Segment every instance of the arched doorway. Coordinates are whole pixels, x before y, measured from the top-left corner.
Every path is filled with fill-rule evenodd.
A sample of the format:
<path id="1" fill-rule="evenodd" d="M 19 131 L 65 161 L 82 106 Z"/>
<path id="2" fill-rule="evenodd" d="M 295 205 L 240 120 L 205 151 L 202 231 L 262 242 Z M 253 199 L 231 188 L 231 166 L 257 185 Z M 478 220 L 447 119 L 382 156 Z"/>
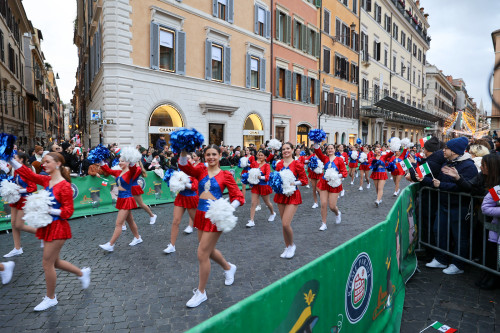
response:
<path id="1" fill-rule="evenodd" d="M 181 127 L 184 127 L 184 122 L 178 110 L 174 106 L 170 105 L 161 105 L 156 108 L 152 113 L 150 117 L 149 124 L 149 146 L 154 147 L 158 139 L 163 135 L 168 145 L 169 141 L 170 133 L 176 130 Z"/>
<path id="2" fill-rule="evenodd" d="M 250 144 L 254 144 L 257 148 L 263 143 L 264 133 L 263 124 L 261 118 L 256 114 L 250 114 L 246 119 L 244 124 L 243 131 L 243 145 L 247 148 Z"/>
<path id="3" fill-rule="evenodd" d="M 341 140 L 341 144 L 346 144 L 346 134 L 344 133 L 342 133 Z"/>
<path id="4" fill-rule="evenodd" d="M 305 144 L 308 148 L 309 146 L 309 141 L 308 134 L 310 130 L 310 128 L 308 125 L 304 124 L 297 126 L 297 145 Z"/>
<path id="5" fill-rule="evenodd" d="M 339 133 L 337 132 L 335 132 L 334 140 L 334 144 L 338 144 L 339 142 Z"/>

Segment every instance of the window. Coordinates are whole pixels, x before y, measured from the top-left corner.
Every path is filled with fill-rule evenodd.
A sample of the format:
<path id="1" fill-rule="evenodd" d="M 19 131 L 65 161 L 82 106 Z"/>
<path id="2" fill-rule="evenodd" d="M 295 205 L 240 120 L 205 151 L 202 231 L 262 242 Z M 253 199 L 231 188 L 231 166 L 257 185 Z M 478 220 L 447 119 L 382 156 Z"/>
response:
<path id="1" fill-rule="evenodd" d="M 349 61 L 345 58 L 336 55 L 335 58 L 335 76 L 337 76 L 345 80 L 349 80 Z"/>
<path id="2" fill-rule="evenodd" d="M 381 7 L 375 3 L 374 19 L 380 24 L 381 24 L 381 18 L 382 14 Z"/>
<path id="3" fill-rule="evenodd" d="M 407 76 L 407 80 L 410 81 L 411 77 L 411 68 L 409 63 L 408 62 L 406 67 Z"/>
<path id="4" fill-rule="evenodd" d="M 390 33 L 391 33 L 391 17 L 386 14 L 384 16 L 384 26 L 386 31 Z"/>
<path id="5" fill-rule="evenodd" d="M 378 101 L 380 98 L 380 92 L 379 85 L 375 84 L 374 85 L 373 92 L 374 98 L 374 102 Z"/>
<path id="6" fill-rule="evenodd" d="M 5 55 L 4 40 L 4 36 L 3 31 L 0 31 L 0 58 L 2 62 L 5 62 Z"/>
<path id="7" fill-rule="evenodd" d="M 369 86 L 368 80 L 367 80 L 363 78 L 362 81 L 362 99 L 368 100 Z"/>
<path id="8" fill-rule="evenodd" d="M 350 29 L 347 25 L 343 24 L 342 25 L 342 39 L 341 39 L 343 44 L 349 47 L 350 47 Z"/>
<path id="9" fill-rule="evenodd" d="M 223 53 L 223 47 L 219 45 L 213 44 L 211 47 L 211 57 L 212 77 L 211 75 L 212 80 L 218 81 L 222 81 L 223 79 L 223 57 L 222 59 Z"/>
<path id="10" fill-rule="evenodd" d="M 368 47 L 369 43 L 368 42 L 368 35 L 367 35 L 363 32 L 361 32 L 361 45 L 362 57 L 362 61 L 367 61 L 369 60 Z"/>
<path id="11" fill-rule="evenodd" d="M 351 48 L 355 50 L 355 51 L 359 51 L 359 36 L 356 32 L 352 31 L 351 32 Z"/>
<path id="12" fill-rule="evenodd" d="M 420 61 L 421 63 L 422 59 L 422 50 L 420 49 L 418 49 L 418 61 Z"/>
<path id="13" fill-rule="evenodd" d="M 361 0 L 361 7 L 367 12 L 371 12 L 371 0 Z"/>
<path id="14" fill-rule="evenodd" d="M 393 92 L 392 97 L 393 99 L 398 100 L 398 96 L 396 92 Z"/>
<path id="15" fill-rule="evenodd" d="M 255 57 L 251 57 L 250 65 L 251 81 L 251 88 L 258 89 L 259 89 L 259 73 L 260 61 L 259 59 Z"/>
<path id="16" fill-rule="evenodd" d="M 398 40 L 399 34 L 398 27 L 399 26 L 395 24 L 397 23 L 393 23 L 393 38 L 397 40 Z"/>
<path id="17" fill-rule="evenodd" d="M 394 54 L 392 62 L 393 72 L 396 72 L 397 70 L 397 56 L 395 55 Z"/>
<path id="18" fill-rule="evenodd" d="M 381 57 L 380 52 L 381 54 L 381 43 L 377 41 L 374 41 L 374 49 L 373 58 L 378 61 L 380 61 Z"/>
<path id="19" fill-rule="evenodd" d="M 276 34 L 276 38 L 280 41 L 286 43 L 290 45 L 291 41 L 291 17 L 282 12 L 278 10 L 276 10 L 277 21 Z"/>
<path id="20" fill-rule="evenodd" d="M 213 16 L 217 17 L 230 23 L 234 23 L 234 0 L 212 0 L 213 12 Z"/>
<path id="21" fill-rule="evenodd" d="M 405 32 L 401 31 L 401 43 L 404 48 L 406 45 L 406 36 Z"/>
<path id="22" fill-rule="evenodd" d="M 350 82 L 353 83 L 358 84 L 359 78 L 359 67 L 355 64 L 351 63 L 351 75 Z"/>
<path id="23" fill-rule="evenodd" d="M 266 86 L 266 61 L 258 56 L 247 54 L 246 57 L 246 87 L 249 88 L 256 89 L 265 90 Z"/>
<path id="24" fill-rule="evenodd" d="M 8 52 L 9 58 L 8 60 L 9 64 L 9 68 L 12 73 L 15 73 L 15 66 L 14 53 L 14 49 L 12 48 L 10 42 L 8 45 Z"/>
<path id="25" fill-rule="evenodd" d="M 330 34 L 330 13 L 329 11 L 325 9 L 324 11 L 324 15 L 323 30 L 326 34 Z"/>
<path id="26" fill-rule="evenodd" d="M 310 29 L 306 29 L 308 30 L 308 32 L 307 53 L 314 56 L 319 57 L 320 43 L 320 34 L 314 30 Z"/>
<path id="27" fill-rule="evenodd" d="M 384 88 L 383 93 L 383 97 L 385 97 L 389 96 L 389 90 L 386 88 Z"/>
<path id="28" fill-rule="evenodd" d="M 309 78 L 309 92 L 308 101 L 312 104 L 319 104 L 319 102 L 316 98 L 320 96 L 316 96 L 316 80 L 313 78 Z"/>
<path id="29" fill-rule="evenodd" d="M 405 68 L 403 60 L 401 62 L 401 75 L 403 78 L 404 74 Z"/>
<path id="30" fill-rule="evenodd" d="M 271 23 L 270 20 L 270 12 L 263 8 L 257 5 L 255 5 L 255 33 L 263 37 L 269 38 L 270 36 Z"/>
<path id="31" fill-rule="evenodd" d="M 346 6 L 348 6 L 348 0 L 339 0 Z"/>
<path id="32" fill-rule="evenodd" d="M 179 74 L 185 74 L 185 66 L 186 58 L 185 54 L 186 44 L 186 33 L 151 22 L 151 40 L 157 42 L 152 42 L 150 46 L 151 48 L 151 61 L 150 65 L 152 69 L 159 69 L 163 71 L 172 72 Z M 93 58 L 95 67 L 93 67 L 95 75 L 97 73 L 100 67 L 101 60 L 100 45 L 100 34 L 96 40 L 95 54 Z"/>
<path id="33" fill-rule="evenodd" d="M 335 95 L 335 116 L 339 116 L 340 114 L 340 96 L 336 94 Z"/>
<path id="34" fill-rule="evenodd" d="M 302 84 L 302 80 L 303 76 L 300 74 L 294 73 L 295 81 L 294 90 L 293 94 L 295 98 L 293 99 L 297 101 L 302 101 L 303 99 L 302 88 L 303 88 Z"/>
<path id="35" fill-rule="evenodd" d="M 171 72 L 175 71 L 175 51 L 174 38 L 175 34 L 172 30 L 161 28 L 160 31 L 160 42 L 159 40 L 160 45 L 159 66 L 161 70 L 169 71 Z"/>
<path id="36" fill-rule="evenodd" d="M 411 52 L 412 42 L 410 37 L 408 37 L 407 40 L 407 48 L 408 52 Z"/>
<path id="37" fill-rule="evenodd" d="M 226 20 L 226 11 L 227 1 L 223 0 L 218 0 L 218 18 L 223 19 L 221 20 Z"/>
<path id="38" fill-rule="evenodd" d="M 278 86 L 277 96 L 283 98 L 285 98 L 285 69 L 281 68 L 278 68 L 277 71 Z"/>
<path id="39" fill-rule="evenodd" d="M 357 14 L 358 4 L 357 0 L 353 0 L 353 7 L 352 9 L 353 13 Z"/>
<path id="40" fill-rule="evenodd" d="M 327 73 L 330 73 L 330 50 L 328 49 L 324 49 L 323 60 L 323 71 Z"/>
<path id="41" fill-rule="evenodd" d="M 415 80 L 416 76 L 415 67 L 413 70 L 413 84 L 415 84 Z"/>
<path id="42" fill-rule="evenodd" d="M 388 66 L 388 49 L 385 49 L 384 52 L 384 64 L 387 68 Z"/>
<path id="43" fill-rule="evenodd" d="M 417 47 L 415 43 L 413 45 L 413 56 L 415 56 L 416 58 L 417 54 Z"/>
<path id="44" fill-rule="evenodd" d="M 421 78 L 421 74 L 419 72 L 418 77 L 417 84 L 419 88 L 420 86 Z"/>
<path id="45" fill-rule="evenodd" d="M 296 20 L 294 20 L 294 29 L 293 33 L 294 37 L 294 44 L 293 46 L 298 49 L 304 51 L 306 51 L 306 26 L 304 25 L 300 22 Z"/>

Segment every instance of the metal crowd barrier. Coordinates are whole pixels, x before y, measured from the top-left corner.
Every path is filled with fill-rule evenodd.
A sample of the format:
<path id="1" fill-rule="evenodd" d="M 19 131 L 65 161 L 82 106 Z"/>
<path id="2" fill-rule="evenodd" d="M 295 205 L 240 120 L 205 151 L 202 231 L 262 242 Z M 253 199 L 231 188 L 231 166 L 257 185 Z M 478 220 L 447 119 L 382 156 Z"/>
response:
<path id="1" fill-rule="evenodd" d="M 488 232 L 492 230 L 500 234 L 500 224 L 493 224 L 487 221 L 492 219 L 482 213 L 481 208 L 483 197 L 461 192 L 448 192 L 423 186 L 418 192 L 418 204 L 419 248 L 423 246 L 442 253 L 489 272 L 500 276 L 500 244 L 493 243 L 488 241 Z M 458 200 L 458 237 L 454 238 L 451 229 L 452 225 L 451 216 L 452 210 L 456 211 L 456 204 Z M 468 247 L 466 251 L 461 251 L 462 232 L 468 233 Z M 442 245 L 438 236 L 442 232 L 446 232 L 446 242 Z M 442 230 L 441 221 L 442 215 L 446 214 L 446 230 Z M 447 196 L 447 204 L 444 208 L 441 202 L 442 196 Z M 489 268 L 486 261 L 488 256 L 496 256 L 496 260 L 489 259 Z M 496 247 L 496 252 L 490 250 Z M 455 244 L 457 251 L 452 248 Z M 491 253 L 487 253 L 487 246 Z M 453 208 L 451 202 L 455 204 Z M 496 269 L 491 267 L 496 265 Z"/>

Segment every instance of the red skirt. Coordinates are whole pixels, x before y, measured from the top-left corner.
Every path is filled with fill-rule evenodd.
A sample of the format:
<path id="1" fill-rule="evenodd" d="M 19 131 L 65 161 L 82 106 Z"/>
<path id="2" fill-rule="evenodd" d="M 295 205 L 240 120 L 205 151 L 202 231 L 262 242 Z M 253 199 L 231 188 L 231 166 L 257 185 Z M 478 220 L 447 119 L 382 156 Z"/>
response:
<path id="1" fill-rule="evenodd" d="M 319 174 L 315 173 L 313 170 L 309 169 L 308 178 L 311 179 L 321 179 L 323 175 L 323 173 Z"/>
<path id="2" fill-rule="evenodd" d="M 372 172 L 370 176 L 371 179 L 378 180 L 386 180 L 388 179 L 387 172 Z"/>
<path id="3" fill-rule="evenodd" d="M 399 171 L 401 170 L 397 169 L 396 170 L 391 172 L 391 175 L 394 176 L 402 176 L 406 173 Z"/>
<path id="4" fill-rule="evenodd" d="M 55 220 L 50 224 L 42 228 L 38 228 L 36 231 L 36 237 L 39 239 L 50 242 L 54 240 L 63 239 L 68 239 L 72 238 L 71 229 L 69 224 L 67 220 Z"/>
<path id="5" fill-rule="evenodd" d="M 287 196 L 283 194 L 276 193 L 274 197 L 274 202 L 280 204 L 287 204 L 298 205 L 302 203 L 301 194 L 299 190 L 297 189 L 291 196 Z"/>
<path id="6" fill-rule="evenodd" d="M 194 227 L 198 229 L 199 230 L 207 232 L 219 232 L 215 224 L 212 223 L 210 219 L 206 218 L 205 217 L 205 212 L 198 210 L 197 209 L 194 221 Z"/>
<path id="7" fill-rule="evenodd" d="M 251 192 L 254 193 L 264 196 L 271 194 L 273 192 L 271 186 L 267 185 L 257 185 L 259 184 L 252 186 Z"/>
<path id="8" fill-rule="evenodd" d="M 129 210 L 137 208 L 137 205 L 135 200 L 133 197 L 130 197 L 126 198 L 117 198 L 116 206 L 114 206 L 118 209 Z"/>
<path id="9" fill-rule="evenodd" d="M 355 163 L 349 163 L 349 168 L 357 168 L 358 167 L 358 163 L 357 162 Z"/>
<path id="10" fill-rule="evenodd" d="M 322 177 L 317 186 L 318 189 L 322 191 L 327 191 L 330 193 L 340 193 L 343 189 L 342 183 L 340 186 L 333 188 L 335 187 L 331 187 L 325 179 L 324 180 Z"/>
<path id="11" fill-rule="evenodd" d="M 139 185 L 133 185 L 131 191 L 132 195 L 140 195 L 144 194 L 144 192 L 141 186 Z"/>
<path id="12" fill-rule="evenodd" d="M 27 197 L 21 197 L 17 202 L 13 204 L 9 204 L 10 207 L 15 208 L 18 210 L 22 210 L 24 207 L 26 200 Z"/>
<path id="13" fill-rule="evenodd" d="M 197 195 L 193 196 L 186 196 L 179 194 L 175 197 L 174 206 L 182 207 L 188 209 L 190 209 L 197 208 L 198 204 L 199 198 Z"/>
<path id="14" fill-rule="evenodd" d="M 360 164 L 359 169 L 359 170 L 370 171 L 370 167 L 371 166 L 367 165 Z"/>

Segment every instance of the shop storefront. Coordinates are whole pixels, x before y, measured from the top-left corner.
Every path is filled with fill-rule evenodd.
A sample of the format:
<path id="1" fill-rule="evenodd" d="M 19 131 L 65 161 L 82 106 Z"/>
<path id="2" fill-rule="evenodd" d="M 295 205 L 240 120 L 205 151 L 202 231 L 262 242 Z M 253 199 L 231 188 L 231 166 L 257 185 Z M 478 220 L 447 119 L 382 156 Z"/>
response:
<path id="1" fill-rule="evenodd" d="M 177 109 L 171 105 L 161 105 L 156 108 L 152 113 L 150 117 L 149 124 L 149 146 L 154 147 L 157 141 L 161 135 L 164 135 L 167 143 L 168 144 L 171 133 L 181 127 L 184 127 L 184 122 L 181 115 Z"/>
<path id="2" fill-rule="evenodd" d="M 245 121 L 243 131 L 243 143 L 246 148 L 251 144 L 253 144 L 257 147 L 264 143 L 264 130 L 262 121 L 257 114 L 250 114 Z"/>
<path id="3" fill-rule="evenodd" d="M 308 134 L 310 130 L 310 126 L 306 125 L 307 124 L 302 124 L 297 127 L 297 144 L 303 145 L 301 144 L 303 144 L 309 147 L 309 139 Z"/>

